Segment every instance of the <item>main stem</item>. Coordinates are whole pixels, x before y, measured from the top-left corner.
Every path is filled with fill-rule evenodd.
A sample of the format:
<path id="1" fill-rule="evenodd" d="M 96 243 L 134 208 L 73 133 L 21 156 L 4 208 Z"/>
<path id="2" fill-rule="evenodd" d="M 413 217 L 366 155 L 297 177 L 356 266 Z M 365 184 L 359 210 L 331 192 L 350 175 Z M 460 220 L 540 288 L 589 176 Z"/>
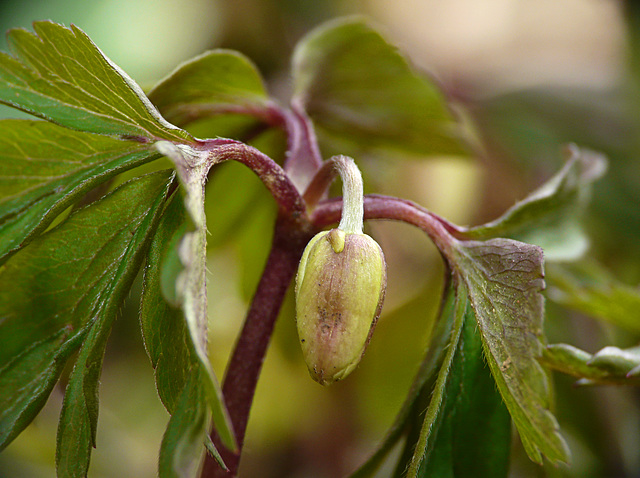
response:
<path id="1" fill-rule="evenodd" d="M 212 438 L 229 470 L 225 472 L 208 454 L 205 460 L 201 478 L 228 478 L 237 476 L 242 449 L 250 410 L 256 386 L 273 329 L 288 287 L 295 274 L 303 249 L 312 235 L 301 230 L 285 218 L 280 218 L 276 224 L 272 247 L 261 279 L 258 286 L 234 351 L 229 363 L 223 385 L 223 392 L 238 444 L 238 452 L 234 453 L 223 447 L 213 431 Z"/>

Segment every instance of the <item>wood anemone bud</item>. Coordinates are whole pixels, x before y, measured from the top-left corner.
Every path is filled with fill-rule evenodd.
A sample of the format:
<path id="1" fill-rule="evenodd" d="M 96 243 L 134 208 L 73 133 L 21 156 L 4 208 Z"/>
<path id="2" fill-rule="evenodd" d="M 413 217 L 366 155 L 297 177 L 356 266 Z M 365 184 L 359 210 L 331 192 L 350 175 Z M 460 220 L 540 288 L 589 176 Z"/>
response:
<path id="1" fill-rule="evenodd" d="M 386 264 L 383 253 L 378 243 L 369 236 L 361 233 L 346 233 L 339 228 L 319 233 L 307 245 L 300 263 L 296 283 L 296 304 L 297 328 L 304 357 L 312 378 L 321 384 L 328 385 L 347 376 L 358 365 L 369 341 L 382 307 L 386 286 Z"/>

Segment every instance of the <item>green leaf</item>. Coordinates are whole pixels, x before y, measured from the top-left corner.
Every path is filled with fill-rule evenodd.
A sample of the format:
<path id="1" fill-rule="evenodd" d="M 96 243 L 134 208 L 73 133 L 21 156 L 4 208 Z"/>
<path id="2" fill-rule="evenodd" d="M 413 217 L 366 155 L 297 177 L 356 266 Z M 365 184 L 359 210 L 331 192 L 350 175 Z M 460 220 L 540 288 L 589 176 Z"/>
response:
<path id="1" fill-rule="evenodd" d="M 603 175 L 606 169 L 606 159 L 600 154 L 584 149 L 580 149 L 573 145 L 569 145 L 566 150 L 567 162 L 559 172 L 526 198 L 516 204 L 496 220 L 484 225 L 465 230 L 466 235 L 473 239 L 484 239 L 496 237 L 507 237 L 543 247 L 546 260 L 568 260 L 577 259 L 587 250 L 588 240 L 579 224 L 579 220 L 589 195 L 591 184 Z"/>
<path id="2" fill-rule="evenodd" d="M 195 476 L 200 464 L 204 449 L 204 442 L 209 424 L 209 410 L 206 405 L 205 394 L 198 374 L 192 374 L 184 387 L 170 419 L 161 444 L 158 474 L 159 478 L 191 478 Z"/>
<path id="3" fill-rule="evenodd" d="M 456 294 L 451 335 L 447 350 L 442 364 L 439 370 L 435 384 L 420 432 L 418 440 L 415 445 L 413 454 L 407 470 L 407 478 L 416 478 L 424 461 L 428 462 L 430 453 L 433 449 L 436 435 L 442 420 L 442 410 L 448 380 L 450 375 L 452 363 L 457 350 L 463 327 L 465 315 L 468 305 L 468 297 L 464 294 Z"/>
<path id="4" fill-rule="evenodd" d="M 149 98 L 168 120 L 178 125 L 185 125 L 199 118 L 224 113 L 242 113 L 260 116 L 265 115 L 268 102 L 268 97 L 261 76 L 252 63 L 240 53 L 226 50 L 214 50 L 205 53 L 181 65 L 149 92 Z"/>
<path id="5" fill-rule="evenodd" d="M 568 264 L 555 264 L 547 268 L 547 279 L 549 286 L 546 295 L 553 301 L 587 315 L 613 324 L 636 333 L 640 332 L 640 318 L 637 313 L 640 309 L 640 290 L 636 287 L 629 286 L 619 281 L 614 277 L 603 267 L 594 261 L 585 261 Z"/>
<path id="6" fill-rule="evenodd" d="M 461 131 L 447 107 L 443 95 L 433 81 L 416 73 L 406 60 L 376 31 L 358 19 L 343 19 L 325 24 L 313 31 L 298 44 L 293 57 L 294 101 L 302 104 L 320 130 L 342 140 L 354 140 L 364 147 L 390 148 L 421 154 L 465 154 L 461 141 Z"/>
<path id="7" fill-rule="evenodd" d="M 190 375 L 193 362 L 188 345 L 191 339 L 182 311 L 178 308 L 171 307 L 163 296 L 162 280 L 163 268 L 169 258 L 174 256 L 176 252 L 173 246 L 184 235 L 187 218 L 180 194 L 174 194 L 167 206 L 150 247 L 144 277 L 140 313 L 141 328 L 147 353 L 155 370 L 156 384 L 159 396 L 169 413 L 173 413 Z"/>
<path id="8" fill-rule="evenodd" d="M 422 362 L 401 408 L 386 436 L 375 452 L 357 471 L 352 474 L 350 478 L 366 478 L 375 476 L 377 470 L 406 430 L 414 425 L 411 421 L 414 417 L 417 408 L 419 416 L 423 411 L 421 396 L 425 394 L 430 394 L 433 388 L 450 342 L 454 318 L 455 293 L 453 288 L 449 286 L 445 292 L 440 312 L 432 333 L 430 342 Z M 412 441 L 411 452 L 416 444 Z"/>
<path id="9" fill-rule="evenodd" d="M 56 468 L 58 477 L 84 477 L 87 473 L 90 459 L 91 447 L 95 447 L 99 404 L 98 395 L 98 386 L 106 344 L 118 310 L 139 270 L 154 230 L 159 221 L 173 176 L 170 172 L 162 171 L 132 180 L 95 205 L 101 208 L 118 201 L 117 209 L 126 206 L 137 210 L 137 224 L 127 224 L 121 231 L 130 237 L 129 242 L 113 266 L 113 275 L 94 299 L 89 318 L 89 331 L 81 347 L 66 389 L 57 433 Z M 99 227 L 105 227 L 103 215 L 96 217 L 93 210 L 92 221 L 84 227 L 92 227 L 98 218 Z M 91 206 L 83 211 L 90 211 Z"/>
<path id="10" fill-rule="evenodd" d="M 441 369 L 440 376 L 446 375 L 441 404 L 435 423 L 427 419 L 425 424 L 428 428 L 428 439 L 426 449 L 416 447 L 414 457 L 419 457 L 422 463 L 417 476 L 427 477 L 434 476 L 441 478 L 461 476 L 466 477 L 506 477 L 509 469 L 511 422 L 508 411 L 495 387 L 495 383 L 484 362 L 481 342 L 473 312 L 469 304 L 466 288 L 460 285 L 457 289 L 456 324 L 462 328 L 459 336 L 454 329 L 450 346 L 455 350 L 449 370 Z M 432 399 L 440 396 L 441 389 L 436 386 Z M 427 418 L 432 411 L 431 404 L 427 412 Z"/>
<path id="11" fill-rule="evenodd" d="M 178 167 L 178 174 L 184 189 L 184 207 L 191 225 L 180 241 L 179 250 L 179 258 L 183 268 L 175 280 L 175 296 L 180 303 L 189 332 L 196 356 L 203 374 L 204 387 L 211 409 L 213 421 L 222 443 L 230 449 L 236 449 L 235 437 L 219 384 L 208 358 L 208 330 L 206 279 L 206 240 L 207 232 L 204 205 L 204 189 L 208 171 L 211 165 L 206 151 L 197 151 L 187 146 L 179 147 L 172 143 L 163 141 L 155 144 L 158 151 L 167 156 L 177 165 L 194 164 L 190 167 Z"/>
<path id="12" fill-rule="evenodd" d="M 191 139 L 189 135 L 164 120 L 149 101 L 136 83 L 105 56 L 83 31 L 72 25 L 70 29 L 49 21 L 40 21 L 33 24 L 35 34 L 22 29 L 11 30 L 8 35 L 9 47 L 14 56 L 0 52 L 0 102 L 14 107 L 69 128 L 88 132 L 140 138 L 165 139 L 183 142 Z"/>
<path id="13" fill-rule="evenodd" d="M 32 344 L 28 344 L 22 352 L 16 354 L 10 359 L 3 357 L 0 370 L 0 450 L 4 449 L 16 436 L 20 434 L 39 412 L 45 404 L 63 369 L 69 356 L 75 352 L 86 334 L 86 329 L 82 329 L 72 335 L 72 327 L 68 326 L 52 334 L 48 337 Z M 0 340 L 3 346 L 13 337 L 4 335 L 4 340 Z M 4 333 L 4 327 L 0 323 L 0 332 Z"/>
<path id="14" fill-rule="evenodd" d="M 581 385 L 607 384 L 626 385 L 640 385 L 640 346 L 624 349 L 613 346 L 608 346 L 593 354 L 588 353 L 571 345 L 563 344 L 552 344 L 545 348 L 542 360 L 544 364 L 554 369 L 581 379 L 577 383 Z"/>
<path id="15" fill-rule="evenodd" d="M 544 304 L 541 292 L 544 286 L 543 261 L 542 251 L 539 247 L 507 239 L 493 239 L 486 241 L 452 241 L 453 247 L 452 258 L 453 266 L 468 289 L 470 302 L 474 310 L 484 348 L 485 356 L 500 392 L 508 408 L 529 457 L 537 463 L 541 463 L 543 455 L 552 462 L 567 462 L 569 458 L 568 448 L 559 432 L 557 421 L 549 410 L 551 393 L 547 375 L 537 360 L 542 355 L 543 312 Z"/>
<path id="16" fill-rule="evenodd" d="M 27 244 L 50 224 L 57 215 L 95 186 L 121 172 L 160 157 L 158 153 L 152 150 L 146 145 L 137 142 L 120 140 L 110 137 L 72 131 L 43 121 L 1 120 L 0 125 L 0 263 L 4 262 L 11 254 Z"/>
<path id="17" fill-rule="evenodd" d="M 408 432 L 403 454 L 397 466 L 396 476 L 490 476 L 495 477 L 506 476 L 508 468 L 511 421 L 508 412 L 495 388 L 495 383 L 484 363 L 481 341 L 464 282 L 457 285 L 450 279 L 435 329 L 423 362 L 400 412 L 383 443 L 376 452 L 351 478 L 374 477 L 383 460 L 404 432 Z"/>
<path id="18" fill-rule="evenodd" d="M 71 215 L 68 220 L 33 241 L 30 246 L 21 250 L 0 268 L 0 448 L 6 445 L 28 425 L 44 404 L 70 355 L 78 349 L 100 313 L 108 306 L 112 313 L 117 306 L 116 302 L 125 296 L 134 271 L 122 267 L 136 268 L 136 262 L 122 263 L 124 254 L 142 250 L 144 243 L 136 231 L 144 228 L 148 216 L 153 213 L 153 201 L 166 190 L 169 173 L 163 171 L 126 184 L 106 197 Z"/>
<path id="19" fill-rule="evenodd" d="M 203 385 L 206 378 L 201 369 L 183 313 L 180 309 L 171 307 L 163 297 L 163 278 L 167 263 L 172 262 L 177 253 L 175 246 L 184 235 L 187 218 L 180 194 L 175 194 L 167 206 L 149 251 L 148 262 L 145 272 L 140 317 L 145 346 L 154 368 L 158 394 L 171 416 L 160 450 L 159 477 L 194 477 L 193 468 L 198 466 L 204 447 L 204 441 L 209 425 L 209 410 Z M 172 281 L 175 289 L 175 277 Z"/>

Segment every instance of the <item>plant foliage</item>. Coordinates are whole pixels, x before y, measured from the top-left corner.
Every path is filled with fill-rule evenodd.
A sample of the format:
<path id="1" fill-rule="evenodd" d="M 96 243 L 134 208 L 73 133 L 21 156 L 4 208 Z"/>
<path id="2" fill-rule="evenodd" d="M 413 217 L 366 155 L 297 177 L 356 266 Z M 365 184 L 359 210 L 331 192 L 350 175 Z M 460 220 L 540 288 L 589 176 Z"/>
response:
<path id="1" fill-rule="evenodd" d="M 5 447 L 36 417 L 70 361 L 74 364 L 68 378 L 58 430 L 56 461 L 58 477 L 86 477 L 95 440 L 99 412 L 98 387 L 106 344 L 118 312 L 138 273 L 143 270 L 140 324 L 160 399 L 171 416 L 159 452 L 160 477 L 195 476 L 206 448 L 229 477 L 238 471 L 232 456 L 240 456 L 247 416 L 239 417 L 233 388 L 221 389 L 208 359 L 206 276 L 207 229 L 203 190 L 211 169 L 226 160 L 237 160 L 255 171 L 279 207 L 273 246 L 290 263 L 297 263 L 306 239 L 336 221 L 335 203 L 314 191 L 326 178 L 314 132 L 317 127 L 323 148 L 381 149 L 422 154 L 467 154 L 460 127 L 438 85 L 418 71 L 376 31 L 360 19 L 346 19 L 322 25 L 301 41 L 293 57 L 294 94 L 288 108 L 271 99 L 256 68 L 241 54 L 224 50 L 209 51 L 184 64 L 146 94 L 99 50 L 81 29 L 47 22 L 34 22 L 34 33 L 16 29 L 9 33 L 10 54 L 0 53 L 0 102 L 32 114 L 37 120 L 0 120 L 0 449 Z M 546 345 L 544 330 L 545 261 L 566 261 L 551 268 L 552 298 L 624 326 L 628 310 L 638 305 L 638 293 L 604 281 L 604 275 L 569 263 L 581 257 L 589 245 L 579 219 L 593 182 L 603 174 L 606 162 L 600 155 L 571 145 L 563 168 L 540 188 L 489 224 L 468 228 L 456 226 L 404 200 L 378 196 L 365 203 L 369 217 L 401 220 L 420 227 L 434 240 L 446 263 L 446 288 L 427 351 L 395 422 L 375 453 L 353 476 L 372 476 L 395 445 L 405 438 L 395 476 L 508 476 L 512 421 L 528 455 L 535 463 L 569 463 L 570 454 L 553 413 L 553 395 L 546 364 L 591 383 L 628 383 L 640 374 L 638 350 L 608 347 L 593 355 L 568 345 Z M 281 130 L 287 138 L 287 154 L 278 162 L 238 139 L 198 139 L 182 128 L 200 119 L 216 117 L 223 123 L 242 116 L 246 132 L 256 127 Z M 221 224 L 234 224 L 251 206 L 254 191 L 223 184 L 229 194 L 241 197 L 243 207 L 220 204 Z M 292 276 L 283 272 L 283 284 L 260 284 L 253 304 L 286 289 Z M 134 168 L 165 156 L 175 168 L 138 176 Z M 111 180 L 127 170 L 129 180 L 114 188 Z M 266 314 L 267 306 L 254 306 L 248 316 Z M 256 351 L 257 373 L 247 365 L 245 374 L 258 373 L 263 357 Z M 613 296 L 627 304 L 619 311 L 609 304 Z"/>

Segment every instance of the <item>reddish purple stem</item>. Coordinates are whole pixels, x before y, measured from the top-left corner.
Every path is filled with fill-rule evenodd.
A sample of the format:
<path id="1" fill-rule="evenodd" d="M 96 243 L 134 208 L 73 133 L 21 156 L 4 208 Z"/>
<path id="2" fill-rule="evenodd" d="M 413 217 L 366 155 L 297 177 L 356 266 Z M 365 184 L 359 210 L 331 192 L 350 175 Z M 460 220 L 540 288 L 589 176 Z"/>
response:
<path id="1" fill-rule="evenodd" d="M 280 218 L 276 224 L 272 248 L 262 276 L 228 367 L 223 385 L 223 392 L 234 429 L 239 449 L 236 454 L 222 447 L 214 432 L 212 438 L 225 463 L 229 467 L 229 472 L 222 470 L 212 457 L 206 456 L 201 478 L 229 478 L 237 475 L 249 414 L 255 390 L 274 325 L 287 290 L 296 272 L 304 247 L 313 234 L 304 231 L 284 218 Z"/>

